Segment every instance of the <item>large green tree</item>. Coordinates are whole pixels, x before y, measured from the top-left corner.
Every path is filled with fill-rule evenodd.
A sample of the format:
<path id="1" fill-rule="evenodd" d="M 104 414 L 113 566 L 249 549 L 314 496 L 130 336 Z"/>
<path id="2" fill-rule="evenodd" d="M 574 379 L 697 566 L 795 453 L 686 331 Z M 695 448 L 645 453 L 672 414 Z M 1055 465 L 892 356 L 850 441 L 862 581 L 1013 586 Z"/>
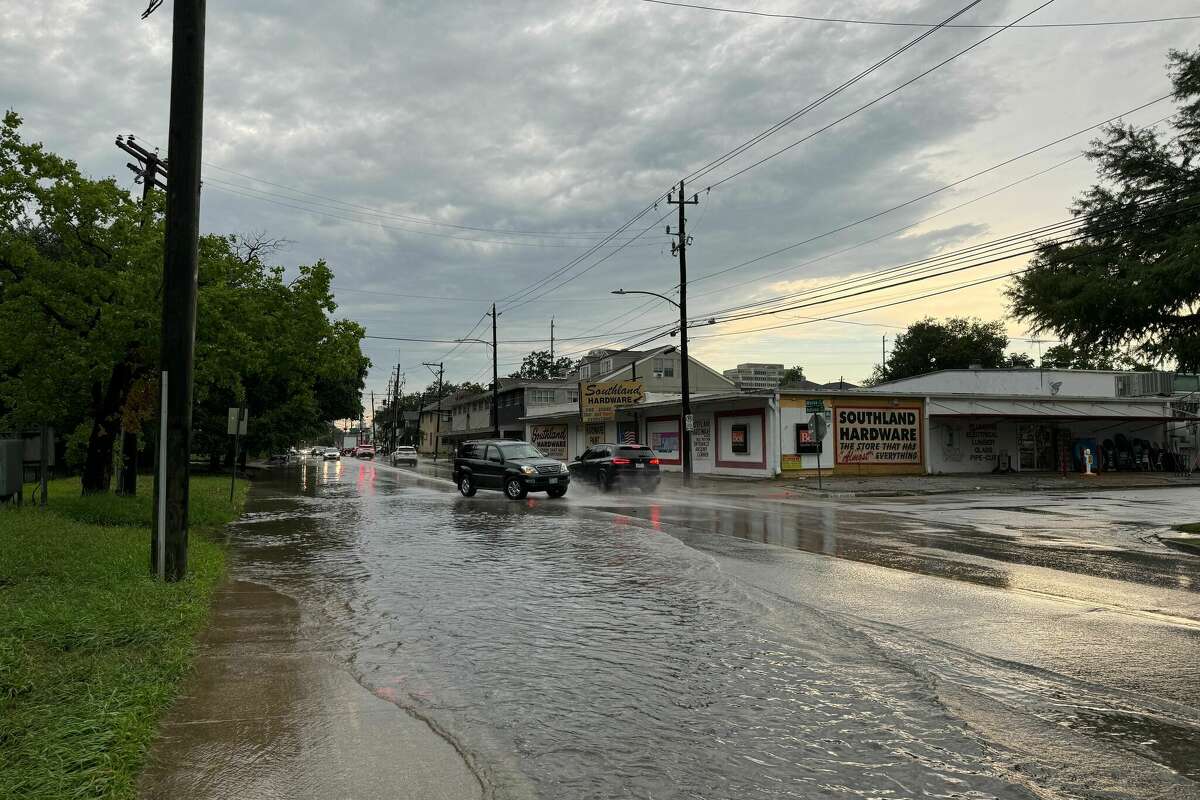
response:
<path id="1" fill-rule="evenodd" d="M 910 325 L 904 333 L 898 335 L 885 364 L 877 366 L 868 383 L 873 384 L 910 377 L 942 369 L 965 369 L 974 364 L 989 368 L 1034 366 L 1031 358 L 1018 354 L 1004 355 L 1009 342 L 1003 321 L 983 322 L 977 319 L 949 318 L 944 321 L 927 318 Z"/>
<path id="2" fill-rule="evenodd" d="M 1017 277 L 1009 293 L 1013 313 L 1039 331 L 1052 331 L 1077 352 L 1092 354 L 1120 353 L 1156 365 L 1200 370 L 1200 162 L 1200 52 L 1170 52 L 1169 70 L 1179 111 L 1173 119 L 1177 132 L 1171 136 L 1122 124 L 1110 125 L 1086 153 L 1097 166 L 1100 182 L 1087 189 L 1071 210 L 1082 224 L 1079 240 L 1068 244 L 1050 243 L 1043 245 L 1027 271 Z"/>
<path id="3" fill-rule="evenodd" d="M 563 357 L 553 358 L 548 350 L 535 350 L 526 355 L 518 372 L 513 373 L 508 377 L 530 380 L 546 380 L 565 377 L 575 369 L 575 363 L 571 358 Z"/>
<path id="4" fill-rule="evenodd" d="M 68 433 L 72 458 L 81 464 L 84 492 L 108 491 L 111 483 L 114 445 L 122 428 L 137 430 L 155 411 L 161 300 L 162 202 L 154 193 L 145 209 L 111 180 L 89 180 L 73 163 L 19 137 L 20 117 L 9 111 L 0 130 L 0 429 L 48 423 Z M 359 349 L 363 331 L 355 322 L 332 320 L 331 270 L 322 262 L 302 268 L 290 282 L 281 267 L 268 265 L 260 242 L 212 235 L 201 237 L 195 370 L 194 451 L 222 455 L 228 446 L 225 425 L 227 407 L 247 404 L 251 413 L 248 447 L 263 451 L 324 430 L 326 420 L 359 415 L 362 383 L 370 363 Z"/>

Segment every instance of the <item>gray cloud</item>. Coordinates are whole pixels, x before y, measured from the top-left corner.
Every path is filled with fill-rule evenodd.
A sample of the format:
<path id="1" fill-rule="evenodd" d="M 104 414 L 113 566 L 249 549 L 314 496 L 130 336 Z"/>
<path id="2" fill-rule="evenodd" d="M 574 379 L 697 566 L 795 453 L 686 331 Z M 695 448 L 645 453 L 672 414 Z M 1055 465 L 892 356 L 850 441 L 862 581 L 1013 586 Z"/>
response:
<path id="1" fill-rule="evenodd" d="M 525 237 L 421 225 L 397 214 L 485 228 L 563 233 L 611 231 L 686 172 L 765 128 L 915 35 L 915 31 L 748 19 L 620 0 L 592 3 L 230 2 L 209 2 L 205 157 L 212 165 L 391 215 L 381 216 L 208 168 L 203 223 L 212 231 L 264 230 L 296 243 L 281 259 L 292 265 L 325 257 L 336 270 L 341 312 L 364 322 L 372 334 L 450 338 L 463 335 L 488 305 L 571 262 L 593 238 Z M 696 241 L 688 266 L 695 277 L 861 218 L 1166 90 L 1162 67 L 1167 47 L 1189 47 L 1199 27 L 1178 25 L 1079 31 L 1011 31 L 883 103 L 711 193 L 689 215 Z M 0 6 L 0 101 L 25 115 L 28 135 L 79 161 L 87 171 L 131 181 L 111 138 L 129 130 L 165 147 L 168 110 L 170 3 L 144 23 L 131 3 L 50 1 L 33 6 Z M 1073 168 L 890 239 L 771 280 L 838 276 L 897 263 L 1063 217 L 1067 199 L 1089 178 Z M 622 314 L 633 328 L 670 319 L 665 306 L 632 317 L 637 302 L 608 295 L 617 285 L 667 291 L 677 278 L 658 229 L 549 296 L 501 316 L 502 338 L 545 337 L 553 314 L 562 337 L 596 329 Z M 761 275 L 862 242 L 1050 163 L 1068 147 L 873 222 L 697 286 L 696 312 L 762 295 Z M 702 353 L 720 368 L 742 360 L 803 361 L 813 336 L 825 335 L 847 351 L 835 368 L 860 378 L 873 364 L 877 330 L 815 326 L 802 334 L 705 340 Z M 985 34 L 946 30 L 737 161 L 738 167 L 825 124 Z M 371 341 L 371 388 L 382 389 L 390 364 L 416 365 L 451 348 Z M 1042 13 L 1046 20 L 1119 18 L 1134 13 L 1126 3 L 1061 1 Z M 933 3 L 851 3 L 859 15 L 937 18 L 962 4 L 941 0 Z M 451 380 L 486 374 L 486 349 L 471 345 L 450 356 Z M 984 2 L 972 18 L 986 23 L 1011 20 L 1035 2 Z M 502 361 L 517 361 L 531 344 L 501 346 Z M 1186 13 L 1189 4 L 1179 0 L 1156 6 L 1156 14 Z M 1003 311 L 996 293 L 976 314 L 997 318 Z M 463 302 L 397 298 L 394 293 L 463 297 Z M 252 199 L 231 193 L 255 188 L 272 196 Z M 700 192 L 734 165 L 693 185 Z M 460 241 L 521 241 L 530 247 Z"/>

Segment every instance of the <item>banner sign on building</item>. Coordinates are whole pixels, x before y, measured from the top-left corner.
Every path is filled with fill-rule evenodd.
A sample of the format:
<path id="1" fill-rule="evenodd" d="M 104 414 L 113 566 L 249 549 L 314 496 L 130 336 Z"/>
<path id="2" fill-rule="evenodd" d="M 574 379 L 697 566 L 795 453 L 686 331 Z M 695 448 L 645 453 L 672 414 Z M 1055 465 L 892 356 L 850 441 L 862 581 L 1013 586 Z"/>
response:
<path id="1" fill-rule="evenodd" d="M 884 408 L 860 407 L 839 407 L 835 414 L 836 460 L 838 464 L 921 464 L 921 411 L 919 407 L 890 407 Z"/>
<path id="2" fill-rule="evenodd" d="M 596 383 L 580 383 L 579 402 L 580 413 L 584 422 L 604 421 L 614 419 L 617 408 L 644 402 L 645 396 L 643 381 L 638 380 L 628 380 Z"/>
<path id="3" fill-rule="evenodd" d="M 530 443 L 548 457 L 566 460 L 567 456 L 567 433 L 568 425 L 531 425 L 530 430 Z"/>

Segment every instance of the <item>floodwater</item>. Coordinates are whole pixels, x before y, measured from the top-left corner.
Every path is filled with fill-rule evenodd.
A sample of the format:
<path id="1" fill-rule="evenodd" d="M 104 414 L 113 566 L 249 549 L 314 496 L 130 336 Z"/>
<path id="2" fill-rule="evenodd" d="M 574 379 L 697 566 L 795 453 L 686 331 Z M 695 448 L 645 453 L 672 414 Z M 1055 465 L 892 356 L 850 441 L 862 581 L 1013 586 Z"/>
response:
<path id="1" fill-rule="evenodd" d="M 464 753 L 493 797 L 518 798 L 1200 798 L 1200 693 L 1200 561 L 1166 550 L 1134 526 L 1123 541 L 1117 513 L 1107 533 L 1072 538 L 1064 519 L 1024 536 L 1004 520 L 1063 515 L 1061 503 L 1052 510 L 908 505 L 798 507 L 702 496 L 593 495 L 573 488 L 566 499 L 511 502 L 494 492 L 463 499 L 450 486 L 378 465 L 348 459 L 280 469 L 257 482 L 247 517 L 231 529 L 236 575 L 283 590 L 328 629 L 338 659 L 371 691 L 426 718 Z M 1087 530 L 1104 527 L 1092 507 Z"/>

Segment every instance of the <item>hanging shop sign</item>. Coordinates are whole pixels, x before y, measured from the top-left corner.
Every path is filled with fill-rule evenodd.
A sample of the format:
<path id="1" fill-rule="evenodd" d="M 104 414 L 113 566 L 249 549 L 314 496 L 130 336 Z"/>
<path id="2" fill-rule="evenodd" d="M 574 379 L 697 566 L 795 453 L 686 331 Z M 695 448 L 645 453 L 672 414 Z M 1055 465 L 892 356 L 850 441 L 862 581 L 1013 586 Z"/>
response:
<path id="1" fill-rule="evenodd" d="M 900 407 L 856 407 L 838 408 L 835 413 L 836 460 L 838 464 L 921 464 L 921 423 L 922 415 L 920 407 Z"/>
<path id="2" fill-rule="evenodd" d="M 604 421 L 614 419 L 617 408 L 641 403 L 645 400 L 644 382 L 637 380 L 590 383 L 581 383 L 579 391 L 579 410 L 584 422 Z"/>

